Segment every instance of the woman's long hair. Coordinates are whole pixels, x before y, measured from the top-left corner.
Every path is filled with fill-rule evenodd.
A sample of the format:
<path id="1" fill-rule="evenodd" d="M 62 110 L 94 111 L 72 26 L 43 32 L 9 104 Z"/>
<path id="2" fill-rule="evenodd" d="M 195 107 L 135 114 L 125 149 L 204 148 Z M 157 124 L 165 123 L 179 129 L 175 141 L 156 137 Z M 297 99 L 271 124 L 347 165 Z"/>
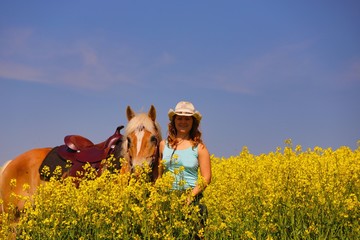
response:
<path id="1" fill-rule="evenodd" d="M 190 131 L 190 140 L 193 148 L 197 146 L 199 143 L 203 143 L 201 136 L 202 134 L 199 129 L 199 121 L 195 118 L 192 115 L 193 121 L 192 128 Z M 168 145 L 172 148 L 176 148 L 176 146 L 178 143 L 176 139 L 177 131 L 176 133 L 175 120 L 176 115 L 174 115 L 174 116 L 168 125 L 168 135 L 167 139 Z"/>

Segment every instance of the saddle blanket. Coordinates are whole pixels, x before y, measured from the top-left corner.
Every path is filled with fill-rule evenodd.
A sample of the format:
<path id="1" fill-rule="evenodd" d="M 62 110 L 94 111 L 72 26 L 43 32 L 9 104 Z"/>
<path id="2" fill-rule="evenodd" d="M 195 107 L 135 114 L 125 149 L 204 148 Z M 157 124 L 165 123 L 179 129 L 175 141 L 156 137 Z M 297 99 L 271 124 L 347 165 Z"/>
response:
<path id="1" fill-rule="evenodd" d="M 40 177 L 40 179 L 45 181 L 49 181 L 51 177 L 55 177 L 59 178 L 71 167 L 71 163 L 67 163 L 66 160 L 61 157 L 57 152 L 58 147 L 54 147 L 47 155 L 43 161 L 39 169 Z M 61 167 L 61 172 L 55 172 L 55 170 L 57 166 Z"/>

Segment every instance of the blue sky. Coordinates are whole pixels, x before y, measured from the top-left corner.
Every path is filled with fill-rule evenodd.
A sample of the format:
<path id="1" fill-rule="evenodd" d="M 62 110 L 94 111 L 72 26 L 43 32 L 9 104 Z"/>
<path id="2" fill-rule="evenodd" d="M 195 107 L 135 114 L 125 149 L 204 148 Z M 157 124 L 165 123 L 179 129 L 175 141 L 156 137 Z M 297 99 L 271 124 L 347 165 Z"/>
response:
<path id="1" fill-rule="evenodd" d="M 79 134 L 87 137 L 97 144 L 111 135 L 117 126 L 126 124 L 125 108 L 129 105 L 136 111 L 147 111 L 152 103 L 156 107 L 164 137 L 167 129 L 167 111 L 181 100 L 190 100 L 203 115 L 201 126 L 205 143 L 213 155 L 227 157 L 238 154 L 245 145 L 254 154 L 268 153 L 285 146 L 284 141 L 291 138 L 294 145 L 302 145 L 304 149 L 317 146 L 337 148 L 344 145 L 355 149 L 360 136 L 360 2 L 355 0 L 333 1 L 200 1 L 0 1 L 0 164 L 31 148 L 46 147 L 61 145 L 66 134 Z"/>

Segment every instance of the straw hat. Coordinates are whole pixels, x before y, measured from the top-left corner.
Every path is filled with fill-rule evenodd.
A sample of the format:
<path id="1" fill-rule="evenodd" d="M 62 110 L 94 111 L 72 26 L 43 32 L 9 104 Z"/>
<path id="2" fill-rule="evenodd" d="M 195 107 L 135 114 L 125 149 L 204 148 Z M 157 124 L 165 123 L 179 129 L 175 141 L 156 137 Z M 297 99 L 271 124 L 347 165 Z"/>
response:
<path id="1" fill-rule="evenodd" d="M 181 101 L 176 105 L 175 110 L 171 109 L 168 112 L 169 120 L 171 121 L 174 115 L 187 116 L 191 116 L 195 117 L 199 123 L 202 117 L 203 116 L 199 113 L 201 112 L 196 111 L 194 105 L 190 102 L 185 101 Z"/>

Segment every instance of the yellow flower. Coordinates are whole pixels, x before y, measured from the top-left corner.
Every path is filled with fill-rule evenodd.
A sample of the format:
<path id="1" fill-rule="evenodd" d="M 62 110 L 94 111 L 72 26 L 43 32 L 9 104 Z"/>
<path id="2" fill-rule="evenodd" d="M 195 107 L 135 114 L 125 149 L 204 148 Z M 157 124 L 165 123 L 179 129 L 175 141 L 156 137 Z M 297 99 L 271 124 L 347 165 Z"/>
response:
<path id="1" fill-rule="evenodd" d="M 10 186 L 12 187 L 16 187 L 17 183 L 17 180 L 15 179 L 11 179 L 10 182 Z"/>
<path id="2" fill-rule="evenodd" d="M 171 189 L 175 177 L 168 171 L 154 183 L 148 182 L 149 167 L 137 168 L 134 174 L 111 174 L 107 170 L 100 176 L 96 175 L 93 168 L 86 166 L 81 179 L 67 178 L 60 181 L 54 180 L 40 186 L 32 197 L 28 196 L 29 184 L 23 185 L 23 194 L 12 193 L 10 198 L 25 202 L 25 208 L 16 226 L 10 225 L 10 215 L 4 213 L 1 217 L 0 239 L 6 239 L 8 231 L 17 231 L 20 239 L 35 239 L 37 235 L 49 239 L 65 239 L 69 238 L 80 239 L 181 239 L 198 235 L 206 239 L 277 239 L 285 228 L 287 234 L 295 234 L 311 239 L 326 239 L 330 231 L 334 239 L 352 239 L 360 234 L 360 204 L 359 200 L 360 184 L 360 148 L 355 150 L 345 147 L 334 150 L 330 148 L 324 149 L 317 147 L 303 151 L 300 145 L 293 149 L 291 140 L 287 140 L 285 148 L 278 147 L 275 151 L 267 154 L 252 155 L 246 146 L 239 155 L 227 158 L 211 155 L 212 171 L 212 182 L 207 187 L 200 176 L 197 183 L 203 190 L 203 197 L 198 205 L 194 204 L 186 205 L 190 192 L 180 193 Z M 203 205 L 208 211 L 205 228 L 200 222 L 200 213 L 204 210 Z M 10 184 L 14 189 L 20 182 L 15 179 Z M 178 179 L 180 185 L 186 184 L 181 175 Z M 176 174 L 180 174 L 185 170 L 181 168 L 176 169 Z M 15 205 L 10 207 L 15 211 Z"/>

